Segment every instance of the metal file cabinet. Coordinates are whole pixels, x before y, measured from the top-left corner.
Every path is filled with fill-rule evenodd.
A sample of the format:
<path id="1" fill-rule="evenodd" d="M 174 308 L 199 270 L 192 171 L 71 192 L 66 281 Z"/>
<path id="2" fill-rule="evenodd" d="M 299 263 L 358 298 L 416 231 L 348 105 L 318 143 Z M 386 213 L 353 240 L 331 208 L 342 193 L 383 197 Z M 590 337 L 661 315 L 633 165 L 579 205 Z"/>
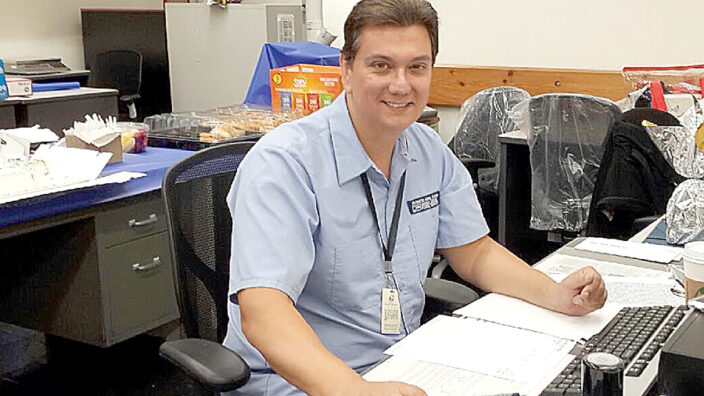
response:
<path id="1" fill-rule="evenodd" d="M 4 276 L 0 280 L 0 320 L 46 333 L 101 346 L 108 346 L 175 320 L 179 317 L 174 291 L 173 272 L 165 215 L 159 191 L 123 199 L 119 201 L 37 221 L 0 228 L 0 260 Z"/>

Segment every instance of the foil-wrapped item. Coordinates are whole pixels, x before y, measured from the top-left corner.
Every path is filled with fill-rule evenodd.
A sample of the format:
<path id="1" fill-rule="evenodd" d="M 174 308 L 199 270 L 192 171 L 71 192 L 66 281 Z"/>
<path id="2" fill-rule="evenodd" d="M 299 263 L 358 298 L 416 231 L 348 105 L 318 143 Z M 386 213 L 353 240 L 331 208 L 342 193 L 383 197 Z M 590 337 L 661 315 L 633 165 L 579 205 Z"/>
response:
<path id="1" fill-rule="evenodd" d="M 696 147 L 694 137 L 696 130 L 682 126 L 658 126 L 656 127 L 646 127 L 647 132 L 652 140 L 660 150 L 665 158 L 677 173 L 687 178 L 700 178 L 704 176 L 704 154 Z"/>
<path id="2" fill-rule="evenodd" d="M 704 177 L 704 154 L 696 147 L 695 140 L 695 135 L 697 130 L 704 120 L 704 115 L 699 105 L 695 105 L 688 110 L 680 119 L 681 126 L 649 126 L 645 128 L 650 137 L 662 153 L 666 160 L 670 163 L 677 173 L 687 178 L 700 178 Z"/>
<path id="3" fill-rule="evenodd" d="M 681 183 L 674 191 L 667 205 L 666 220 L 667 225 L 666 230 L 666 239 L 669 244 L 683 244 L 691 241 L 700 240 L 704 240 L 704 180 L 696 179 L 690 179 Z"/>

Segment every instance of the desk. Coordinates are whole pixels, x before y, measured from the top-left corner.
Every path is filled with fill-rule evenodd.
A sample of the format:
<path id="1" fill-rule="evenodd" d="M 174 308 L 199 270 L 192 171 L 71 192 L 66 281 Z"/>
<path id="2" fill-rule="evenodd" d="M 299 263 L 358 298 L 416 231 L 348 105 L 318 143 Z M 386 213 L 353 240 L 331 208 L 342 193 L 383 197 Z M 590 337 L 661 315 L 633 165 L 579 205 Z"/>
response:
<path id="1" fill-rule="evenodd" d="M 63 130 L 73 125 L 74 121 L 83 121 L 86 114 L 98 114 L 103 117 L 112 116 L 117 116 L 118 91 L 114 89 L 92 88 L 83 87 L 78 89 L 42 92 L 38 92 L 29 97 L 16 97 L 10 98 L 16 101 L 15 110 L 16 126 L 21 127 L 33 126 L 37 124 L 54 132 L 62 138 Z"/>
<path id="2" fill-rule="evenodd" d="M 11 129 L 16 127 L 15 110 L 15 105 L 20 101 L 15 98 L 8 98 L 0 101 L 0 129 Z"/>
<path id="3" fill-rule="evenodd" d="M 520 130 L 499 135 L 499 155 L 500 159 L 499 196 L 498 242 L 507 247 L 524 260 L 531 262 L 533 258 L 542 258 L 556 248 L 545 243 L 546 241 L 562 243 L 560 238 L 555 238 L 555 233 L 530 229 L 531 205 L 531 182 L 532 178 L 528 145 L 526 135 Z"/>
<path id="4" fill-rule="evenodd" d="M 148 176 L 121 184 L 113 184 L 37 197 L 0 206 L 0 259 L 3 275 L 0 279 L 0 321 L 75 340 L 101 346 L 111 345 L 174 320 L 179 317 L 174 291 L 170 248 L 160 190 L 163 175 L 168 166 L 193 153 L 188 151 L 150 148 L 143 154 L 124 154 L 124 162 L 108 165 L 101 175 L 127 170 L 145 172 Z M 151 269 L 134 268 L 133 264 L 154 265 Z M 130 225 L 130 219 L 139 223 Z"/>
<path id="5" fill-rule="evenodd" d="M 72 71 L 35 75 L 5 74 L 9 78 L 23 78 L 30 79 L 35 82 L 55 82 L 78 81 L 82 87 L 86 85 L 90 74 L 90 70 L 70 70 Z"/>
<path id="6" fill-rule="evenodd" d="M 572 330 L 563 333 L 558 323 L 567 324 L 576 321 L 549 313 L 543 315 L 543 310 L 515 300 L 495 295 L 490 295 L 464 309 L 455 312 L 454 318 L 443 317 L 437 318 L 415 330 L 421 335 L 414 338 L 414 347 L 400 346 L 391 351 L 401 359 L 380 364 L 376 373 L 367 374 L 369 380 L 400 380 L 427 386 L 430 390 L 452 394 L 465 394 L 469 388 L 480 394 L 504 393 L 510 391 L 519 391 L 528 394 L 538 394 L 556 376 L 549 369 L 565 367 L 580 351 L 578 347 L 567 354 L 567 350 L 577 344 L 579 339 L 590 339 L 590 335 L 596 333 L 619 307 L 612 305 L 594 315 L 602 315 L 602 320 L 595 322 L 594 316 L 585 319 L 580 324 L 589 335 Z M 578 250 L 574 247 L 584 239 L 579 237 L 554 253 L 569 256 L 573 262 L 579 257 L 651 269 L 648 277 L 658 277 L 657 272 L 665 271 L 666 265 L 634 259 Z M 657 376 L 659 351 L 652 358 L 640 376 L 626 376 L 624 380 L 626 396 L 637 396 L 648 393 Z M 543 345 L 535 333 L 554 336 L 571 342 L 566 345 L 551 341 Z M 589 345 L 598 348 L 614 348 L 624 336 L 614 338 L 614 344 L 608 345 L 591 339 Z M 529 340 L 535 341 L 544 350 L 554 350 L 555 354 L 543 355 L 539 352 L 532 353 Z M 622 327 L 636 339 L 639 331 L 638 323 Z M 642 341 L 651 345 L 661 340 L 649 333 Z M 628 274 L 632 270 L 615 268 L 612 264 L 609 270 L 613 273 Z M 674 305 L 680 304 L 685 300 L 675 297 L 662 299 Z M 546 261 L 535 265 L 555 268 L 555 260 Z M 640 359 L 650 359 L 637 353 L 629 367 Z M 520 346 L 515 343 L 524 335 L 527 342 Z M 644 321 L 657 317 L 652 310 Z M 514 338 L 501 338 L 495 334 L 510 335 Z M 392 368 L 386 372 L 382 369 L 384 364 Z M 525 355 L 516 355 L 516 351 L 524 351 Z M 567 361 L 559 361 L 562 355 L 567 357 Z M 508 344 L 510 349 L 502 349 L 503 344 Z M 552 259 L 565 259 L 551 255 Z M 633 305 L 640 305 L 631 298 Z M 541 317 L 546 322 L 537 322 Z M 490 345 L 483 349 L 481 345 Z"/>

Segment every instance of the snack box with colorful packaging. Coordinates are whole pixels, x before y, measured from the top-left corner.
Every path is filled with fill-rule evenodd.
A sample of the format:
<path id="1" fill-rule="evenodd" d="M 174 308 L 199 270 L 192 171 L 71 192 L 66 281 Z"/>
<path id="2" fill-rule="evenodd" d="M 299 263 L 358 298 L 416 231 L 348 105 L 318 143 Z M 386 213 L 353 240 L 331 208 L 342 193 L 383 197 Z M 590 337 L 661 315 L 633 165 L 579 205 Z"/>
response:
<path id="1" fill-rule="evenodd" d="M 272 111 L 277 112 L 294 110 L 309 114 L 323 107 L 330 105 L 342 90 L 341 75 L 340 67 L 301 64 L 284 67 L 270 70 L 270 82 L 272 102 Z"/>

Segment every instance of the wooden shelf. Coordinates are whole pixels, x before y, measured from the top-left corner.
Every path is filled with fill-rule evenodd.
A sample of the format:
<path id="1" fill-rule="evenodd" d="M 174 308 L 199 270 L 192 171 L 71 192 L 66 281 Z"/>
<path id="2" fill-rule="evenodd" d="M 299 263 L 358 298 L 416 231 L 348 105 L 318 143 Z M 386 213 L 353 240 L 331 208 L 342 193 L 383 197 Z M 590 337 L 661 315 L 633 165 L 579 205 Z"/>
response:
<path id="1" fill-rule="evenodd" d="M 623 98 L 628 92 L 620 71 L 567 69 L 502 67 L 454 66 L 442 65 L 434 68 L 429 101 L 429 105 L 460 106 L 467 98 L 484 89 L 500 86 L 512 86 L 524 89 L 532 95 L 537 95 L 545 93 L 560 92 L 582 93 L 617 100 Z"/>

